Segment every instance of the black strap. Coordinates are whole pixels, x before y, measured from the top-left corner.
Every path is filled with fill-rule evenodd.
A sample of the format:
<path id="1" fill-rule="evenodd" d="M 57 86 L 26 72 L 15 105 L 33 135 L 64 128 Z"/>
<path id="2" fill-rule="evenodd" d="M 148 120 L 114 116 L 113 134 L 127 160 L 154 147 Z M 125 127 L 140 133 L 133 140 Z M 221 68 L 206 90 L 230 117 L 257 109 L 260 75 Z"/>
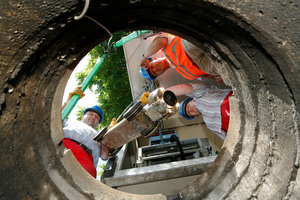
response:
<path id="1" fill-rule="evenodd" d="M 71 139 L 70 140 L 76 143 L 85 150 L 88 154 L 88 155 L 92 154 L 92 150 L 88 148 L 88 147 L 81 143 L 75 140 Z"/>

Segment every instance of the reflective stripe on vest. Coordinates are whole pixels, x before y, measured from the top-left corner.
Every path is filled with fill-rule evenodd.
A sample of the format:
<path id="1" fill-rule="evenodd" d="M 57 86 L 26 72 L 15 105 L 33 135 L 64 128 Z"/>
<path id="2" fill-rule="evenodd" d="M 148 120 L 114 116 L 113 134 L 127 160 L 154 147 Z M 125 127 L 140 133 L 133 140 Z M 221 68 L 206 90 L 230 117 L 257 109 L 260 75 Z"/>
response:
<path id="1" fill-rule="evenodd" d="M 193 80 L 198 78 L 202 75 L 206 75 L 208 73 L 203 72 L 192 60 L 186 53 L 182 45 L 180 37 L 176 37 L 163 51 L 166 57 L 170 62 L 172 66 L 174 66 L 177 72 L 187 79 Z"/>

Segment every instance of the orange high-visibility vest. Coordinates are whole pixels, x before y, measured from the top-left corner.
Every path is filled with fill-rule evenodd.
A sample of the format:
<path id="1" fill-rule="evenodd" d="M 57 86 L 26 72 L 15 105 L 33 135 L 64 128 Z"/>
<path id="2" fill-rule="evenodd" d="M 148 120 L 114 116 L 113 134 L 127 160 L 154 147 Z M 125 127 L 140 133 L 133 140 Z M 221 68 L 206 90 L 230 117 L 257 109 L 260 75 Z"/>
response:
<path id="1" fill-rule="evenodd" d="M 166 57 L 170 62 L 173 67 L 175 67 L 176 71 L 184 77 L 184 78 L 192 80 L 199 78 L 201 75 L 205 75 L 208 73 L 203 72 L 192 59 L 188 56 L 183 47 L 181 42 L 181 38 L 180 37 L 176 37 L 163 51 Z"/>

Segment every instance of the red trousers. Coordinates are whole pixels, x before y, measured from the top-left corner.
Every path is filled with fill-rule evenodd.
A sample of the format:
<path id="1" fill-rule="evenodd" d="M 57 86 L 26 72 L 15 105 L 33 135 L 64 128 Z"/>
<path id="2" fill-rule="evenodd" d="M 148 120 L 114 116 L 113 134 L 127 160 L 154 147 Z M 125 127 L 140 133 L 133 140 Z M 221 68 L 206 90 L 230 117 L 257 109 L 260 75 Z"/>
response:
<path id="1" fill-rule="evenodd" d="M 228 99 L 233 93 L 234 92 L 230 92 L 226 97 L 221 105 L 221 111 L 222 125 L 222 129 L 227 133 L 229 123 L 230 113 L 229 99 Z"/>
<path id="2" fill-rule="evenodd" d="M 77 160 L 85 170 L 91 174 L 95 179 L 96 177 L 96 168 L 94 167 L 92 154 L 88 155 L 88 153 L 81 147 L 76 143 L 72 141 L 68 138 L 65 138 L 61 141 L 63 141 L 64 145 L 67 149 L 70 149 Z"/>

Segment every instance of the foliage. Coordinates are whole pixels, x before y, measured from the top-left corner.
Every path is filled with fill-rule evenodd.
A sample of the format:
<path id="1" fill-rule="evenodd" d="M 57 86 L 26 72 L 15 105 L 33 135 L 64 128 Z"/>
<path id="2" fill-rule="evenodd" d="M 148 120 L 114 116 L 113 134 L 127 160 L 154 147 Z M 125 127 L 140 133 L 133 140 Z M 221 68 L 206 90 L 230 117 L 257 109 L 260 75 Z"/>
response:
<path id="1" fill-rule="evenodd" d="M 80 122 L 83 115 L 83 113 L 86 108 L 84 107 L 82 107 L 78 105 L 78 110 L 76 114 L 78 122 L 79 120 Z"/>
<path id="2" fill-rule="evenodd" d="M 88 87 L 91 91 L 98 95 L 98 99 L 97 101 L 104 113 L 104 120 L 100 125 L 99 130 L 106 126 L 108 127 L 113 117 L 117 118 L 130 103 L 131 103 L 132 99 L 131 92 L 128 75 L 123 49 L 124 48 L 120 47 L 115 50 L 111 51 L 98 72 L 93 79 Z M 83 72 L 76 73 L 76 78 L 80 85 L 89 73 L 92 68 L 96 63 L 102 53 L 102 49 L 99 45 L 90 51 L 89 55 L 91 56 L 89 63 L 86 67 Z M 119 40 L 129 34 L 122 31 L 120 31 L 113 34 L 113 38 L 111 42 L 115 42 Z M 80 117 L 82 116 L 82 111 L 86 108 L 82 108 L 76 115 Z M 86 105 L 89 107 L 94 105 Z M 95 91 L 92 90 L 96 87 Z"/>
<path id="3" fill-rule="evenodd" d="M 108 163 L 105 163 L 101 165 L 98 165 L 98 171 L 97 175 L 100 177 L 102 176 L 103 173 L 106 165 Z M 101 182 L 101 177 L 100 179 Z M 99 168 L 100 168 L 100 169 L 99 170 Z"/>

